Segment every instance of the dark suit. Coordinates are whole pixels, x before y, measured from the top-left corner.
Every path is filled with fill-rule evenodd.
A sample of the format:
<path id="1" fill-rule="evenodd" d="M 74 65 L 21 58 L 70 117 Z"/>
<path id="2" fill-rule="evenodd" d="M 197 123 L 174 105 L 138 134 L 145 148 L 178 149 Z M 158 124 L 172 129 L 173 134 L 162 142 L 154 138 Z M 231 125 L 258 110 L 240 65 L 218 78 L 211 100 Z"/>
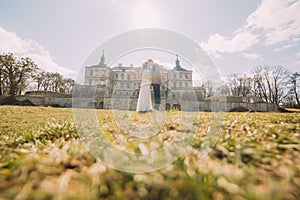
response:
<path id="1" fill-rule="evenodd" d="M 156 105 L 155 106 L 156 109 L 158 109 L 160 102 L 161 97 L 160 92 L 161 77 L 161 73 L 160 66 L 158 64 L 154 63 L 152 67 L 152 85 L 154 92 L 154 101 Z"/>

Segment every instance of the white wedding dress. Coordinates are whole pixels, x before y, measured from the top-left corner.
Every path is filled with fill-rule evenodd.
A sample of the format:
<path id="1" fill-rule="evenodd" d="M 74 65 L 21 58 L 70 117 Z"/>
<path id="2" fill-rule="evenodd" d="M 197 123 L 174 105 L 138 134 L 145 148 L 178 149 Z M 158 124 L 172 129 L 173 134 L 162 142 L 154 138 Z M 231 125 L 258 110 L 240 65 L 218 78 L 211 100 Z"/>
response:
<path id="1" fill-rule="evenodd" d="M 149 69 L 148 67 L 142 71 L 142 80 L 138 99 L 136 111 L 139 112 L 143 112 L 152 111 L 152 104 L 151 95 L 150 86 L 152 82 L 151 69 Z"/>

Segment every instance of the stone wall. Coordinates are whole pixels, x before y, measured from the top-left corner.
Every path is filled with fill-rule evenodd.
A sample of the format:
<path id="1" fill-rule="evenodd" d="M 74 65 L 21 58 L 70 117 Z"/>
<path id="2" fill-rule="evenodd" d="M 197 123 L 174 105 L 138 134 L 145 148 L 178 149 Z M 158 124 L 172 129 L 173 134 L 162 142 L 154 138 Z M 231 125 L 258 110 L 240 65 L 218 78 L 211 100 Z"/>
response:
<path id="1" fill-rule="evenodd" d="M 61 93 L 57 92 L 47 91 L 26 91 L 25 94 L 25 96 L 32 96 L 47 97 L 52 97 L 65 98 L 69 98 L 72 96 L 69 94 Z"/>
<path id="2" fill-rule="evenodd" d="M 33 96 L 25 95 L 21 95 L 16 97 L 16 100 L 21 102 L 26 100 L 29 101 L 35 105 L 40 106 L 46 106 L 63 107 L 72 107 L 72 98 L 51 97 Z"/>
<path id="3" fill-rule="evenodd" d="M 161 109 L 166 110 L 180 107 L 183 111 L 225 111 L 227 112 L 235 108 L 244 108 L 250 111 L 277 112 L 278 110 L 277 104 L 265 103 L 259 103 L 237 102 L 219 102 L 209 101 L 179 102 L 175 100 L 161 100 Z M 123 98 L 102 98 L 97 100 L 97 101 L 93 98 L 73 98 L 73 107 L 85 108 L 108 109 L 133 110 L 135 110 L 137 102 L 137 99 Z M 38 106 L 44 106 L 67 107 L 72 107 L 72 98 L 47 97 L 24 95 L 16 97 L 18 101 L 23 101 L 27 100 Z"/>

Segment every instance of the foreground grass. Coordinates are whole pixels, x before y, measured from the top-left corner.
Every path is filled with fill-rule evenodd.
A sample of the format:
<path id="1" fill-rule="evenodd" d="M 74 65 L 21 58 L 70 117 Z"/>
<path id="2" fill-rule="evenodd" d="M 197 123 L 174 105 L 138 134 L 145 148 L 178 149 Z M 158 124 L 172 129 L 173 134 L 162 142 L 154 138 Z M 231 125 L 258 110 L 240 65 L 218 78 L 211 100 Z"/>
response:
<path id="1" fill-rule="evenodd" d="M 20 107 L 0 106 L 0 199 L 142 199 L 300 199 L 300 113 L 227 113 L 223 131 L 216 146 L 205 158 L 199 159 L 203 134 L 198 135 L 186 153 L 171 165 L 155 172 L 139 174 L 124 173 L 108 168 L 103 164 L 95 159 L 84 147 L 79 138 L 73 123 L 73 114 L 71 109 L 63 109 L 39 107 Z M 209 113 L 200 113 L 201 117 L 199 132 L 208 129 Z M 116 142 L 115 133 L 119 131 L 113 126 L 107 126 L 106 135 L 112 142 Z M 106 117 L 109 111 L 98 110 L 97 113 L 101 123 L 112 123 L 111 119 Z M 166 131 L 174 132 L 177 128 L 177 124 L 167 123 Z"/>

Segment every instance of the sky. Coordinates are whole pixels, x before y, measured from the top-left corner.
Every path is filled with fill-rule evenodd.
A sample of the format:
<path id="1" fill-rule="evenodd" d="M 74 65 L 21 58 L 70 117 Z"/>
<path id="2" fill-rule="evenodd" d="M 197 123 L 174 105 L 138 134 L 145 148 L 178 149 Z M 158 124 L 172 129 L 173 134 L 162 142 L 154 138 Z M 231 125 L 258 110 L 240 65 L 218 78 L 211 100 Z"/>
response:
<path id="1" fill-rule="evenodd" d="M 51 0 L 46 1 L 34 0 L 11 0 L 0 2 L 0 53 L 12 52 L 19 56 L 29 56 L 44 70 L 53 72 L 57 71 L 67 77 L 76 78 L 87 58 L 100 44 L 121 33 L 141 28 L 160 28 L 174 31 L 187 36 L 197 43 L 206 52 L 222 76 L 250 71 L 259 66 L 272 65 L 280 65 L 287 68 L 293 72 L 300 71 L 300 13 L 300 0 L 184 0 L 88 0 L 84 1 L 76 0 Z M 167 56 L 158 60 L 163 64 L 170 65 L 175 61 L 176 57 Z M 121 59 L 124 65 L 132 64 L 137 65 L 140 60 L 130 61 Z"/>

